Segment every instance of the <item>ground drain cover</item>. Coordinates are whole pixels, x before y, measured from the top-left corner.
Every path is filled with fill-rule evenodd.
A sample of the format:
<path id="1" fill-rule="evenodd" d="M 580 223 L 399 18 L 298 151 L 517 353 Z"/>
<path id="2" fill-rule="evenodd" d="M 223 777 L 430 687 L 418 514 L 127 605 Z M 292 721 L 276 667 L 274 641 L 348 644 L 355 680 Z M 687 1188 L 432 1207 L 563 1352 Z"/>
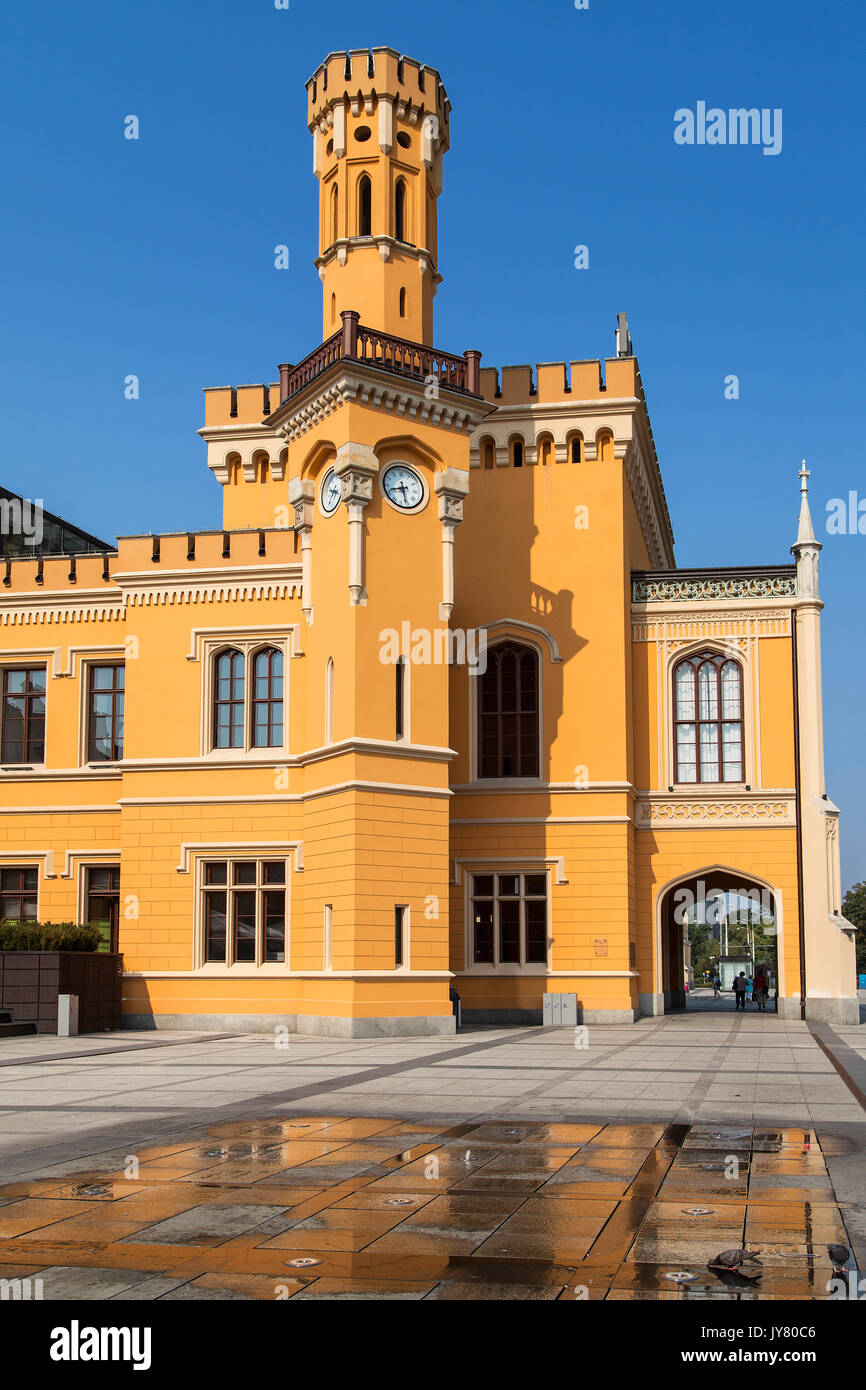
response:
<path id="1" fill-rule="evenodd" d="M 696 1274 L 684 1271 L 672 1271 L 663 1273 L 662 1277 L 678 1283 L 688 1283 L 696 1281 L 698 1277 Z"/>
<path id="2" fill-rule="evenodd" d="M 301 1257 L 286 1262 L 287 1266 L 294 1267 L 302 1267 L 317 1266 L 323 1262 L 319 1259 L 311 1257 Z"/>
<path id="3" fill-rule="evenodd" d="M 695 1216 L 703 1216 L 713 1214 L 715 1209 L 694 1206 L 690 1207 L 682 1208 L 683 1213 Z"/>

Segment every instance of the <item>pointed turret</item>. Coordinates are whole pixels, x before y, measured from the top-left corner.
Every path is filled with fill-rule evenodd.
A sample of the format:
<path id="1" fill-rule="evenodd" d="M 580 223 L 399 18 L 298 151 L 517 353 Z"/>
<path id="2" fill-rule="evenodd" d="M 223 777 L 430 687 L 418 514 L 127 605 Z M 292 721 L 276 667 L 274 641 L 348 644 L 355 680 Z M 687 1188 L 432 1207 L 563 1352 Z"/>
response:
<path id="1" fill-rule="evenodd" d="M 803 460 L 799 474 L 801 493 L 801 500 L 797 538 L 791 549 L 797 561 L 798 596 L 805 598 L 819 599 L 818 557 L 822 547 L 815 536 L 808 500 L 808 482 L 810 471 Z"/>

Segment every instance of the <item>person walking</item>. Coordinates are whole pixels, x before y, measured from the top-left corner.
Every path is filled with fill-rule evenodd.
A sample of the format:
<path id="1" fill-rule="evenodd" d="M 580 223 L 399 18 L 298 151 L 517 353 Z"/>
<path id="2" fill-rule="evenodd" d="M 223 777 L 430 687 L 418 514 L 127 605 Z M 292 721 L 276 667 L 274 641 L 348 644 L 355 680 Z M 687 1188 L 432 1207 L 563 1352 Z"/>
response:
<path id="1" fill-rule="evenodd" d="M 714 998 L 720 998 L 720 994 L 721 982 L 718 971 L 714 971 L 713 984 Z"/>
<path id="2" fill-rule="evenodd" d="M 769 987 L 769 982 L 762 965 L 759 965 L 756 969 L 753 984 L 755 1001 L 759 1011 L 765 1011 Z"/>
<path id="3" fill-rule="evenodd" d="M 748 984 L 744 970 L 739 975 L 735 977 L 733 984 L 733 988 L 735 995 L 736 1009 L 745 1011 L 745 1003 Z"/>

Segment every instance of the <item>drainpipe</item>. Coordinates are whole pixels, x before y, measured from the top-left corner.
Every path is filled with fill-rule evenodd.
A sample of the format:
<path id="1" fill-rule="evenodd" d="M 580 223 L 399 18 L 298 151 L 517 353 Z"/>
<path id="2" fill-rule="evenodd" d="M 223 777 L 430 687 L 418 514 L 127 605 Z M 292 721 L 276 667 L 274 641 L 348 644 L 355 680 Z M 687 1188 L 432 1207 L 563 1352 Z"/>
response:
<path id="1" fill-rule="evenodd" d="M 792 608 L 791 614 L 793 679 L 794 717 L 795 798 L 797 862 L 799 945 L 800 967 L 800 1017 L 804 1022 L 806 1018 L 806 957 L 803 874 L 803 852 L 801 802 L 800 725 L 797 629 L 797 610 Z"/>

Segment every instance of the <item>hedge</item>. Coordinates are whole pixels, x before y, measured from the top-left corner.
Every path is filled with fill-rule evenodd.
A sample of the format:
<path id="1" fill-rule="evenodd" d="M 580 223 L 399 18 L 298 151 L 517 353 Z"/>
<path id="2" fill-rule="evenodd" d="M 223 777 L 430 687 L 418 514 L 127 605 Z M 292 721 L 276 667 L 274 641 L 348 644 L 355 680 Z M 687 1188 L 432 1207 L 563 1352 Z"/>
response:
<path id="1" fill-rule="evenodd" d="M 96 951 L 100 943 L 102 934 L 99 926 L 80 924 L 73 922 L 23 922 L 0 920 L 0 951 L 67 951 L 90 952 Z"/>

